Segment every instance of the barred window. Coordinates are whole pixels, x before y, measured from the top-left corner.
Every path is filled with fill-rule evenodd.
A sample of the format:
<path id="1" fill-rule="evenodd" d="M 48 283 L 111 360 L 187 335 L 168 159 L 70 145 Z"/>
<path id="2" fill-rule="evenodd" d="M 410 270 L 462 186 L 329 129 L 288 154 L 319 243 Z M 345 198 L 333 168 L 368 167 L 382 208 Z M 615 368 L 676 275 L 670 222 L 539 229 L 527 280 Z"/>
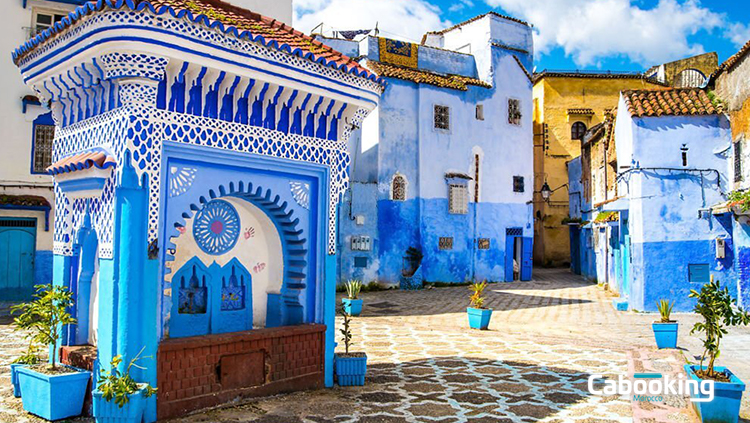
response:
<path id="1" fill-rule="evenodd" d="M 734 143 L 734 181 L 738 182 L 742 180 L 742 147 L 741 140 L 739 140 Z"/>
<path id="2" fill-rule="evenodd" d="M 450 130 L 450 110 L 448 106 L 434 105 L 434 127 L 437 129 L 446 130 Z"/>
<path id="3" fill-rule="evenodd" d="M 524 181 L 524 177 L 522 176 L 514 176 L 513 179 L 513 191 L 521 193 L 525 191 Z"/>
<path id="4" fill-rule="evenodd" d="M 571 130 L 571 139 L 574 140 L 582 140 L 587 129 L 586 125 L 582 122 L 576 122 L 572 125 Z"/>
<path id="5" fill-rule="evenodd" d="M 480 250 L 489 250 L 490 248 L 490 239 L 488 238 L 478 238 L 477 243 L 477 248 Z"/>
<path id="6" fill-rule="evenodd" d="M 451 184 L 449 187 L 449 213 L 454 214 L 464 214 L 468 213 L 468 201 L 467 186 L 463 185 L 455 184 Z"/>
<path id="7" fill-rule="evenodd" d="M 54 125 L 49 125 L 35 124 L 34 127 L 33 152 L 34 150 L 32 168 L 34 173 L 46 173 L 46 168 L 51 165 L 53 140 L 54 139 L 55 127 Z"/>
<path id="8" fill-rule="evenodd" d="M 520 100 L 516 99 L 508 99 L 508 123 L 515 125 L 520 125 L 522 116 L 520 106 Z"/>
<path id="9" fill-rule="evenodd" d="M 392 199 L 396 201 L 406 201 L 406 181 L 404 177 L 400 175 L 396 175 L 392 181 Z"/>
<path id="10" fill-rule="evenodd" d="M 452 250 L 453 248 L 453 237 L 439 237 L 439 249 L 442 250 Z"/>

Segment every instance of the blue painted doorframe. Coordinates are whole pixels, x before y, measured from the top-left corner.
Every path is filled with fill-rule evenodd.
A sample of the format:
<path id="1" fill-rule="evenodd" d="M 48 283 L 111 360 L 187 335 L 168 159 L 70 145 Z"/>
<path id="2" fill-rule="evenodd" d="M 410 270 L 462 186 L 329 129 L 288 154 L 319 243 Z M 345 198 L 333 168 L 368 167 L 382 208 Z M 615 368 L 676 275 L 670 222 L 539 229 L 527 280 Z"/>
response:
<path id="1" fill-rule="evenodd" d="M 31 299 L 33 294 L 34 276 L 34 264 L 36 241 L 36 219 L 12 218 L 2 218 L 0 222 L 0 300 L 7 301 L 22 301 Z"/>

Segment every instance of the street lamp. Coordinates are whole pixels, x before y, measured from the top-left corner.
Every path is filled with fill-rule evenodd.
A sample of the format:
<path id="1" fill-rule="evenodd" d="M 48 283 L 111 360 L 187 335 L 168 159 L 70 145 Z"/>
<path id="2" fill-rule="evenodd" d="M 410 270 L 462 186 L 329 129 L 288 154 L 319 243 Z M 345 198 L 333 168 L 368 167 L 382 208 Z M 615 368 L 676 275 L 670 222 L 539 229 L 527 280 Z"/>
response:
<path id="1" fill-rule="evenodd" d="M 544 201 L 549 201 L 550 196 L 553 192 L 552 190 L 546 181 L 545 181 L 543 185 L 540 190 L 540 193 Z"/>

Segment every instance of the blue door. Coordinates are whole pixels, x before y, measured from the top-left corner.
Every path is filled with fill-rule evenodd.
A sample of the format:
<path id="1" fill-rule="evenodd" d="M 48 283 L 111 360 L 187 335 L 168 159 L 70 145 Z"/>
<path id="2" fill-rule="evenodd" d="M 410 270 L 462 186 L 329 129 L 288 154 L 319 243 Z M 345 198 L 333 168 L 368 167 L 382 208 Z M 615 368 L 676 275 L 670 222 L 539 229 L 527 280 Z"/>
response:
<path id="1" fill-rule="evenodd" d="M 522 247 L 521 278 L 522 281 L 527 281 L 531 280 L 532 276 L 533 254 L 533 239 L 530 237 L 523 237 Z"/>
<path id="2" fill-rule="evenodd" d="M 0 219 L 0 301 L 23 301 L 31 299 L 33 294 L 34 278 L 34 264 L 36 237 L 36 219 Z"/>
<path id="3" fill-rule="evenodd" d="M 514 254 L 514 242 L 516 237 L 510 236 L 506 236 L 505 257 L 505 282 L 512 282 L 514 279 L 514 266 L 513 262 Z"/>

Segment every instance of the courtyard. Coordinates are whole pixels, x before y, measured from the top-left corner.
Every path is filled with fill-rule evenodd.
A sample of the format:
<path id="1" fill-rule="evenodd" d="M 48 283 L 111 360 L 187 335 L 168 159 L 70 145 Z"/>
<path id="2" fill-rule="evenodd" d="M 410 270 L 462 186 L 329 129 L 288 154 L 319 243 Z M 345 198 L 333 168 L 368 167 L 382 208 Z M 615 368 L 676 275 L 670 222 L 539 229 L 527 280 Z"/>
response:
<path id="1" fill-rule="evenodd" d="M 242 401 L 170 421 L 175 423 L 214 422 L 340 422 L 593 422 L 695 422 L 686 399 L 666 396 L 664 403 L 632 403 L 630 398 L 591 395 L 586 384 L 591 373 L 614 377 L 641 372 L 679 373 L 684 360 L 700 353 L 698 339 L 687 335 L 696 318 L 686 313 L 675 316 L 681 322 L 679 351 L 656 351 L 650 327 L 655 315 L 613 311 L 608 292 L 562 269 L 536 269 L 533 281 L 490 285 L 486 305 L 494 310 L 489 331 L 467 330 L 465 311 L 469 290 L 464 286 L 411 291 L 382 291 L 361 294 L 365 305 L 362 316 L 352 319 L 354 350 L 368 353 L 367 384 L 363 387 L 310 391 Z M 734 330 L 727 338 L 720 362 L 730 366 L 743 380 L 750 380 L 750 368 L 746 359 L 750 350 L 750 329 Z M 0 421 L 11 423 L 39 421 L 22 411 L 20 401 L 11 396 L 8 366 L 3 366 L 0 375 Z M 25 345 L 4 318 L 2 322 L 0 360 L 8 364 Z M 746 394 L 742 416 L 750 415 Z M 80 418 L 73 421 L 94 421 Z"/>

